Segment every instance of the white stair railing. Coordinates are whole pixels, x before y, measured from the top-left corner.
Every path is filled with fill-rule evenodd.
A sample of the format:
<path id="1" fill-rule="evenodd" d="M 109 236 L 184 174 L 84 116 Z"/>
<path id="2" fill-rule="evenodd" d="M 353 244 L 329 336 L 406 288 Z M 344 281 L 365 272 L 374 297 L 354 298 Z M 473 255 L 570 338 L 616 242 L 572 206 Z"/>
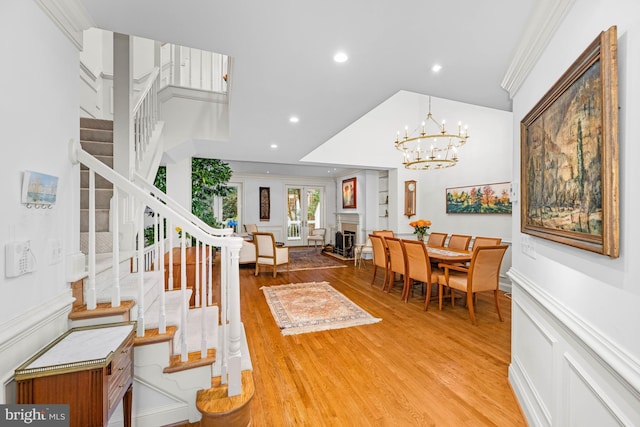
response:
<path id="1" fill-rule="evenodd" d="M 182 229 L 180 248 L 181 258 L 181 313 L 178 326 L 182 361 L 188 361 L 187 333 L 189 328 L 200 328 L 200 354 L 206 355 L 209 347 L 217 346 L 216 363 L 221 363 L 222 383 L 228 383 L 229 396 L 241 394 L 241 335 L 239 285 L 239 253 L 242 246 L 242 238 L 231 236 L 233 229 L 218 230 L 200 225 L 193 215 L 178 207 L 158 190 L 152 192 L 130 181 L 82 149 L 78 141 L 72 141 L 70 149 L 71 157 L 74 164 L 81 163 L 89 169 L 90 180 L 90 195 L 89 230 L 95 230 L 95 206 L 91 203 L 96 187 L 91 185 L 96 173 L 113 184 L 115 190 L 127 195 L 138 207 L 137 233 L 138 299 L 138 336 L 143 336 L 145 332 L 146 311 L 148 302 L 144 300 L 145 251 L 144 244 L 144 212 L 147 207 L 157 217 L 156 242 L 161 253 L 156 256 L 158 266 L 163 266 L 164 262 L 160 260 L 164 253 L 163 244 L 165 223 L 169 236 L 169 257 L 173 253 L 171 231 L 175 225 Z M 209 253 L 209 275 L 204 272 L 199 275 L 202 283 L 194 285 L 193 292 L 199 293 L 199 309 L 204 319 L 207 311 L 207 302 L 211 300 L 211 288 L 213 280 L 211 271 L 214 248 L 221 247 L 220 267 L 221 321 L 218 325 L 220 338 L 218 343 L 207 343 L 207 322 L 203 320 L 200 325 L 188 324 L 189 299 L 187 291 L 186 260 L 187 234 L 195 240 L 195 246 L 204 254 Z M 87 309 L 96 308 L 95 275 L 95 239 L 89 235 L 89 274 L 88 283 L 93 284 L 88 293 Z M 162 329 L 162 317 L 166 314 L 164 304 L 164 276 L 163 267 L 159 267 L 162 275 L 159 305 L 160 317 L 158 321 Z M 114 222 L 118 221 L 116 208 Z M 202 260 L 207 255 L 199 255 Z M 170 260 L 170 270 L 173 264 Z"/>
<path id="2" fill-rule="evenodd" d="M 143 162 L 145 153 L 149 150 L 150 143 L 153 132 L 158 121 L 158 93 L 160 86 L 159 69 L 157 66 L 148 77 L 146 82 L 140 93 L 139 97 L 133 108 L 134 136 L 136 163 L 136 168 L 139 169 Z"/>

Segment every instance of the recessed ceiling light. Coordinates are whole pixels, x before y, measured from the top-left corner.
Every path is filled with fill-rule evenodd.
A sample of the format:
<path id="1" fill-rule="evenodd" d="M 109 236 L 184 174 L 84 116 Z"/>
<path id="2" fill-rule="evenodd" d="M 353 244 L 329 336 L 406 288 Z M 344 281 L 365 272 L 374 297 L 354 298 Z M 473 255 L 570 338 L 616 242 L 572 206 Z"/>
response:
<path id="1" fill-rule="evenodd" d="M 333 58 L 335 62 L 339 63 L 343 63 L 347 61 L 348 60 L 348 56 L 343 52 L 339 52 L 335 54 Z"/>
<path id="2" fill-rule="evenodd" d="M 441 71 L 442 67 L 440 64 L 436 64 L 432 66 L 432 71 L 435 73 L 439 73 L 437 72 Z"/>
<path id="3" fill-rule="evenodd" d="M 275 150 L 276 149 L 278 148 L 278 145 L 274 143 L 270 145 L 270 148 Z"/>
<path id="4" fill-rule="evenodd" d="M 299 118 L 296 116 L 291 116 L 289 119 L 290 122 L 293 123 L 297 123 L 299 122 Z"/>

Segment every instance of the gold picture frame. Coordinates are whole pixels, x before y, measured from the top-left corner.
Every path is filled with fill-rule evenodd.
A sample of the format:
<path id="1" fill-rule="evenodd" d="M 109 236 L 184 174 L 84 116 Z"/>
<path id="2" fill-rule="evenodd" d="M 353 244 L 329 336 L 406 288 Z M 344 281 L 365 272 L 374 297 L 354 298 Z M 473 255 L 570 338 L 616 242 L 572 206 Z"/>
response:
<path id="1" fill-rule="evenodd" d="M 618 114 L 617 34 L 614 26 L 600 34 L 528 114 L 521 120 L 521 232 L 615 258 L 619 256 Z"/>

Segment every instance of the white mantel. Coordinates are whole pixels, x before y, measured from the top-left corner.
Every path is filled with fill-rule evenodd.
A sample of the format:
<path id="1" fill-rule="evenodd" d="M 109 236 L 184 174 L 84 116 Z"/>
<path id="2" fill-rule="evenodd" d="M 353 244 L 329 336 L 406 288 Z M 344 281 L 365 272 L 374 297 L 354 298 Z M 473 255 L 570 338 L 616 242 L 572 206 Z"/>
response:
<path id="1" fill-rule="evenodd" d="M 361 243 L 361 234 L 360 229 L 361 219 L 361 215 L 357 213 L 336 213 L 336 231 L 350 231 L 356 233 L 356 243 Z"/>

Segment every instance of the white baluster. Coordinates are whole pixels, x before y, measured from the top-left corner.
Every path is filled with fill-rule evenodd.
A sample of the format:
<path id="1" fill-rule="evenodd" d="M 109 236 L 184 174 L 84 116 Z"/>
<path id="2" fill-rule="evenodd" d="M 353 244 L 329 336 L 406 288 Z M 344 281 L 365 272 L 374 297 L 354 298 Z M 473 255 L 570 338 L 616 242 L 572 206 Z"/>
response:
<path id="1" fill-rule="evenodd" d="M 188 333 L 187 322 L 187 318 L 189 303 L 186 290 L 187 275 L 186 274 L 186 231 L 183 230 L 181 238 L 181 291 L 182 296 L 181 319 L 182 340 L 181 343 L 181 358 L 182 362 L 188 361 L 187 339 Z"/>
<path id="2" fill-rule="evenodd" d="M 171 220 L 167 220 L 167 230 L 169 234 L 169 257 L 168 266 L 169 264 L 168 282 L 167 286 L 168 290 L 174 290 L 173 269 L 173 241 L 174 231 Z"/>
<path id="3" fill-rule="evenodd" d="M 121 302 L 120 288 L 119 243 L 119 200 L 118 187 L 113 185 L 113 194 L 111 206 L 111 211 L 112 221 L 111 225 L 112 239 L 112 258 L 113 286 L 112 299 L 111 303 L 112 307 L 119 307 Z"/>
<path id="4" fill-rule="evenodd" d="M 199 265 L 199 253 L 200 241 L 196 241 L 195 249 L 195 266 L 194 264 L 195 275 L 193 287 L 193 291 L 195 294 L 195 306 L 198 307 L 200 306 L 200 292 L 199 288 L 200 278 L 200 271 L 198 267 Z"/>
<path id="5" fill-rule="evenodd" d="M 208 353 L 207 350 L 207 303 L 206 305 L 207 297 L 206 262 L 206 257 L 207 247 L 204 243 L 201 247 L 202 251 L 201 262 L 201 279 L 202 305 L 201 330 L 201 357 L 206 358 Z"/>
<path id="6" fill-rule="evenodd" d="M 144 313 L 145 309 L 144 288 L 144 207 L 141 203 L 139 206 L 139 225 L 137 243 L 137 263 L 138 285 L 138 297 L 137 304 L 138 308 L 137 325 L 137 336 L 140 337 L 144 336 L 145 326 Z"/>
<path id="7" fill-rule="evenodd" d="M 229 282 L 228 310 L 229 316 L 229 362 L 228 395 L 229 397 L 238 395 L 242 392 L 241 375 L 241 344 L 242 338 L 240 308 L 239 273 L 239 253 L 242 243 L 240 238 L 229 238 L 233 240 L 229 248 L 230 254 L 230 260 L 228 276 Z"/>
<path id="8" fill-rule="evenodd" d="M 97 307 L 96 294 L 96 270 L 95 265 L 96 261 L 95 244 L 96 235 L 95 214 L 95 173 L 93 169 L 89 169 L 89 213 L 88 242 L 88 278 L 87 301 L 87 309 L 92 310 Z"/>
<path id="9" fill-rule="evenodd" d="M 157 232 L 159 249 L 157 250 L 156 263 L 160 277 L 160 304 L 159 327 L 159 333 L 162 334 L 166 333 L 166 315 L 165 280 L 164 255 L 165 251 L 164 245 L 165 235 L 165 230 L 164 226 L 165 220 L 164 218 L 158 218 L 159 225 L 157 228 Z M 156 217 L 160 217 L 160 213 L 156 213 Z"/>

